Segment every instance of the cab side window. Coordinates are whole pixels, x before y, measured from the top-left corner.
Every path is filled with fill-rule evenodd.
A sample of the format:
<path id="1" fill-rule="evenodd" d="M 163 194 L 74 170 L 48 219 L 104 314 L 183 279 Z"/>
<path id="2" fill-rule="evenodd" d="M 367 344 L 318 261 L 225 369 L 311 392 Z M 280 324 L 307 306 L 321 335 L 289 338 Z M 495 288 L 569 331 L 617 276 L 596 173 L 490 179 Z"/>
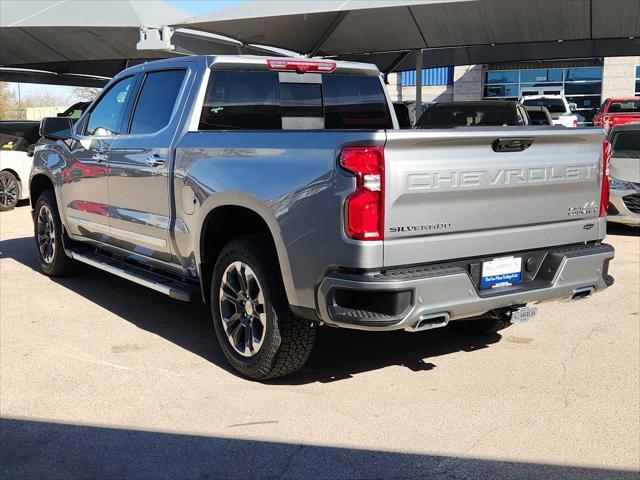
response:
<path id="1" fill-rule="evenodd" d="M 90 136 L 106 137 L 116 135 L 119 133 L 122 115 L 125 108 L 134 83 L 134 77 L 128 77 L 113 85 L 110 89 L 99 101 L 90 114 L 85 129 L 84 134 Z"/>
<path id="2" fill-rule="evenodd" d="M 130 130 L 130 134 L 148 134 L 157 132 L 167 126 L 170 122 L 178 94 L 186 72 L 185 70 L 168 70 L 148 73 L 144 81 L 134 112 Z"/>

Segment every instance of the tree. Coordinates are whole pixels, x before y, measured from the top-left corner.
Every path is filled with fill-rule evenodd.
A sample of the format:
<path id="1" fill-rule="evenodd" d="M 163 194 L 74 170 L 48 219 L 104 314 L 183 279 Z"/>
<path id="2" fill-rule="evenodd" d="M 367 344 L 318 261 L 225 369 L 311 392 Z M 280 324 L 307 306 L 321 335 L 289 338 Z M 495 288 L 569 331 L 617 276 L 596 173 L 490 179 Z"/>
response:
<path id="1" fill-rule="evenodd" d="M 22 109 L 36 107 L 65 107 L 70 103 L 70 98 L 57 92 L 49 90 L 44 90 L 37 93 L 33 93 L 25 97 L 22 101 L 20 105 Z"/>
<path id="2" fill-rule="evenodd" d="M 20 110 L 18 103 L 17 105 L 16 97 L 13 91 L 11 90 L 6 82 L 0 82 L 0 120 L 9 120 L 18 118 Z"/>
<path id="3" fill-rule="evenodd" d="M 79 101 L 91 101 L 99 94 L 101 90 L 100 88 L 86 87 L 74 87 L 71 96 Z"/>

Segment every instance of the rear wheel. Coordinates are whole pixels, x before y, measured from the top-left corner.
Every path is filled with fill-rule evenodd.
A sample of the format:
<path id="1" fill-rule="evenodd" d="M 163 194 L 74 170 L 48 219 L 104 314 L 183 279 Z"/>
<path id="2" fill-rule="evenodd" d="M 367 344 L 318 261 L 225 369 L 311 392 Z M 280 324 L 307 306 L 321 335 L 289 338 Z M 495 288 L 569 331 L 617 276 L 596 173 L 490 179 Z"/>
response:
<path id="1" fill-rule="evenodd" d="M 211 303 L 215 329 L 218 340 L 227 359 L 236 370 L 246 377 L 257 380 L 271 379 L 289 374 L 301 368 L 309 357 L 315 340 L 315 328 L 312 322 L 294 316 L 288 305 L 278 263 L 270 243 L 264 235 L 245 235 L 229 242 L 221 252 L 214 268 L 211 286 Z"/>
<path id="2" fill-rule="evenodd" d="M 53 191 L 47 190 L 41 194 L 36 203 L 34 219 L 34 234 L 39 263 L 42 271 L 48 276 L 57 277 L 66 276 L 74 273 L 76 264 L 72 259 L 68 257 L 64 251 L 62 240 L 62 227 Z"/>
<path id="3" fill-rule="evenodd" d="M 21 186 L 19 181 L 13 173 L 9 171 L 2 171 L 0 174 L 0 211 L 8 211 L 14 209 L 20 197 Z"/>
<path id="4" fill-rule="evenodd" d="M 488 335 L 504 329 L 511 325 L 510 320 L 506 318 L 502 318 L 498 319 L 490 317 L 483 317 L 474 319 L 453 321 L 449 324 L 454 331 L 464 334 L 473 335 Z"/>

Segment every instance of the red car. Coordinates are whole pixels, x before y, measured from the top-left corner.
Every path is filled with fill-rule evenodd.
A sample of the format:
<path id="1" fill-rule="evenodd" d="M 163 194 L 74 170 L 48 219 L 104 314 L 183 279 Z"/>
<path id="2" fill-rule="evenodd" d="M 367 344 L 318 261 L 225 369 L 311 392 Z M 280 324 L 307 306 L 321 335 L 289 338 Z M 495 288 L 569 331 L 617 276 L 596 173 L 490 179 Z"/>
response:
<path id="1" fill-rule="evenodd" d="M 594 126 L 603 126 L 608 132 L 612 126 L 630 123 L 640 122 L 640 97 L 630 98 L 612 98 L 605 100 L 593 118 Z"/>

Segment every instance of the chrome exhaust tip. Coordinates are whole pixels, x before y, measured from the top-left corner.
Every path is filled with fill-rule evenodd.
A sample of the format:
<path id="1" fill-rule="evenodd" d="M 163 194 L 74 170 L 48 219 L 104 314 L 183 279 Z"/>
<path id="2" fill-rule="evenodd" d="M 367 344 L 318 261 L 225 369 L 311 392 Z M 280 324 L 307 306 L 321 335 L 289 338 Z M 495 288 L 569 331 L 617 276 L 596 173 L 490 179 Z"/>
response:
<path id="1" fill-rule="evenodd" d="M 414 326 L 405 328 L 405 331 L 414 333 L 416 332 L 438 328 L 445 327 L 449 323 L 450 317 L 446 311 L 441 313 L 429 314 L 420 316 L 418 320 Z"/>
<path id="2" fill-rule="evenodd" d="M 593 294 L 595 290 L 594 287 L 590 286 L 591 287 L 586 287 L 575 289 L 570 297 L 571 301 L 581 300 L 590 298 Z"/>

